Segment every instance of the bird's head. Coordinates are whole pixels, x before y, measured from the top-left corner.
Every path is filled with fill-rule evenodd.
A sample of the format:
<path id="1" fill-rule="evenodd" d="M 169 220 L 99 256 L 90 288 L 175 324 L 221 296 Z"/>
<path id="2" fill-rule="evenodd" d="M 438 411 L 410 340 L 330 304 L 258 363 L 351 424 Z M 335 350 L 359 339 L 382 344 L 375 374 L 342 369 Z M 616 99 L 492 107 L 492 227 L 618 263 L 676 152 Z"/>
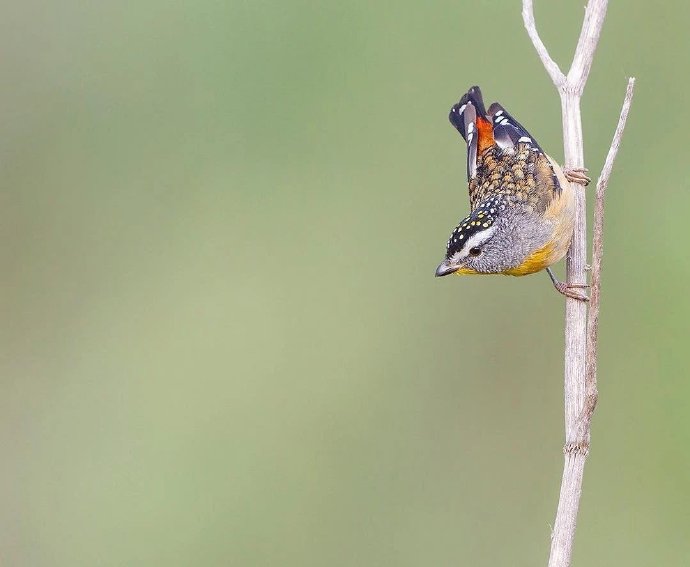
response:
<path id="1" fill-rule="evenodd" d="M 461 221 L 451 234 L 448 241 L 445 259 L 437 268 L 435 274 L 438 277 L 455 273 L 459 275 L 500 273 L 509 269 L 521 261 L 521 252 L 512 240 L 515 235 L 509 228 L 513 222 L 506 222 L 505 203 L 497 199 L 492 199 L 480 205 L 468 216 Z"/>

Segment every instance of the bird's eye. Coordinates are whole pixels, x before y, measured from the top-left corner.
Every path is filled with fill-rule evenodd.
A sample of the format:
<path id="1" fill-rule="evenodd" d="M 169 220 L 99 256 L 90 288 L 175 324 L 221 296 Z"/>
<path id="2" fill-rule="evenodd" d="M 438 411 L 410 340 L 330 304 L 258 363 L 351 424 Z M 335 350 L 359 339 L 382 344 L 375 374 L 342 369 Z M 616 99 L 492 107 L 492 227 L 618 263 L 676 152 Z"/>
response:
<path id="1" fill-rule="evenodd" d="M 469 254 L 476 257 L 476 256 L 480 255 L 481 251 L 482 250 L 478 247 L 473 247 L 469 250 Z"/>

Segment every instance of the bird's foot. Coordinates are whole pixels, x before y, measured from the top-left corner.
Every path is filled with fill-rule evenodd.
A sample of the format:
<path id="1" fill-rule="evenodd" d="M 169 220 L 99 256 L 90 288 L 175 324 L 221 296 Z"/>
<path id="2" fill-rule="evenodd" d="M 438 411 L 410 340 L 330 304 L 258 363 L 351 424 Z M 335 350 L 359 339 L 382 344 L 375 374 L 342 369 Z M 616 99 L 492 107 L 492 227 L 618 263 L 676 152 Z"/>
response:
<path id="1" fill-rule="evenodd" d="M 555 276 L 551 268 L 545 268 L 556 290 L 564 296 L 578 300 L 587 302 L 589 299 L 586 294 L 576 291 L 576 289 L 585 289 L 591 287 L 587 284 L 570 284 L 558 280 Z"/>
<path id="2" fill-rule="evenodd" d="M 581 292 L 575 291 L 575 289 L 581 289 L 591 287 L 587 284 L 567 284 L 566 282 L 556 281 L 554 284 L 555 289 L 564 296 L 585 302 L 589 301 L 589 297 L 585 294 Z"/>
<path id="3" fill-rule="evenodd" d="M 563 172 L 565 177 L 568 181 L 580 184 L 586 186 L 591 182 L 591 178 L 586 175 L 588 173 L 588 169 L 584 168 L 563 168 Z"/>

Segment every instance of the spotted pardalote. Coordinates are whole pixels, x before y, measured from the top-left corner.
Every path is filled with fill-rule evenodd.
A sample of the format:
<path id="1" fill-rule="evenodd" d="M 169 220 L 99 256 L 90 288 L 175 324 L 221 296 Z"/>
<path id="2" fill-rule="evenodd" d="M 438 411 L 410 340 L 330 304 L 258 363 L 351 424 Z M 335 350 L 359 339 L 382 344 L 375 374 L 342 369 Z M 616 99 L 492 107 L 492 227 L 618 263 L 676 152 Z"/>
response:
<path id="1" fill-rule="evenodd" d="M 574 191 L 560 166 L 545 153 L 532 135 L 499 104 L 494 103 L 485 111 L 480 89 L 475 85 L 451 108 L 449 119 L 467 143 L 467 174 L 471 213 L 461 220 L 448 239 L 445 258 L 436 270 L 436 276 L 479 274 L 499 274 L 523 276 L 547 269 L 556 289 L 565 295 L 579 299 L 586 299 L 585 295 L 572 288 L 581 286 L 569 286 L 556 280 L 549 268 L 566 254 L 572 237 L 575 211 Z M 572 172 L 570 179 L 580 182 L 586 179 L 581 169 Z"/>

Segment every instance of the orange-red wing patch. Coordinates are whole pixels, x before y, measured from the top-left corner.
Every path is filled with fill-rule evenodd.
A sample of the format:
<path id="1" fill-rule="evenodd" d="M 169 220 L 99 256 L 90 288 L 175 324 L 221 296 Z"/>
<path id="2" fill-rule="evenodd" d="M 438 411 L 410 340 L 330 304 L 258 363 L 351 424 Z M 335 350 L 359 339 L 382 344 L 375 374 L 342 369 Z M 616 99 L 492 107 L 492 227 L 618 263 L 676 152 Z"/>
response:
<path id="1" fill-rule="evenodd" d="M 476 124 L 478 135 L 478 140 L 477 155 L 481 155 L 484 150 L 494 144 L 493 126 L 491 122 L 482 116 L 477 116 L 476 120 Z"/>

